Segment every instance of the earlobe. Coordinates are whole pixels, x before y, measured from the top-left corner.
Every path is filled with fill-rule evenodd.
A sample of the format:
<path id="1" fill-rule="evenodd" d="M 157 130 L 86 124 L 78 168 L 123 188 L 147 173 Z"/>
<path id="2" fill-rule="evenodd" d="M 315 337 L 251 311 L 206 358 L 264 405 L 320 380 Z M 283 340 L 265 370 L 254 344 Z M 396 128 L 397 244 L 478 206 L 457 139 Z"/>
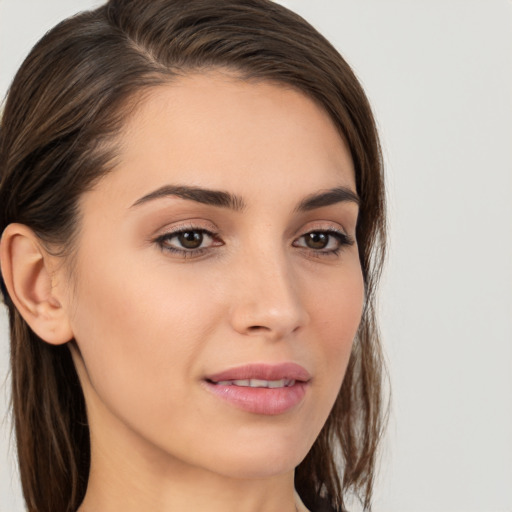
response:
<path id="1" fill-rule="evenodd" d="M 42 339 L 51 344 L 62 344 L 68 342 L 73 337 L 67 313 L 52 284 L 52 277 L 54 258 L 44 248 L 40 240 L 30 228 L 21 224 L 10 224 L 5 229 L 0 242 L 0 264 L 5 285 L 16 308 L 34 332 Z"/>

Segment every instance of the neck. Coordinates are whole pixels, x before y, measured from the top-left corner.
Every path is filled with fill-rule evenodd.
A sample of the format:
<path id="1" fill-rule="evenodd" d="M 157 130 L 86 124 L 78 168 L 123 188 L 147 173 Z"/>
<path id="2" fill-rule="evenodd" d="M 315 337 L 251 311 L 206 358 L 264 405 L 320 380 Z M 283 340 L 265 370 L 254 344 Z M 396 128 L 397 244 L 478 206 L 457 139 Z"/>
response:
<path id="1" fill-rule="evenodd" d="M 105 476 L 103 472 L 93 468 L 85 499 L 78 512 L 138 512 L 142 510 L 150 510 L 154 512 L 167 512 L 183 510 L 190 512 L 268 512 L 294 512 L 298 511 L 293 485 L 293 474 L 258 480 L 241 480 L 204 473 L 200 471 L 185 471 L 180 475 L 171 470 L 165 475 L 152 475 L 140 472 L 130 468 Z"/>
<path id="2" fill-rule="evenodd" d="M 78 512 L 139 512 L 146 509 L 155 512 L 171 512 L 183 510 L 190 512 L 293 512 L 306 510 L 294 492 L 294 470 L 278 474 L 239 477 L 209 470 L 188 464 L 174 458 L 152 446 L 142 445 L 128 433 L 121 435 L 119 429 L 114 429 L 116 436 L 105 435 L 110 429 L 101 428 L 98 433 L 91 429 L 91 467 L 87 491 L 83 502 Z"/>

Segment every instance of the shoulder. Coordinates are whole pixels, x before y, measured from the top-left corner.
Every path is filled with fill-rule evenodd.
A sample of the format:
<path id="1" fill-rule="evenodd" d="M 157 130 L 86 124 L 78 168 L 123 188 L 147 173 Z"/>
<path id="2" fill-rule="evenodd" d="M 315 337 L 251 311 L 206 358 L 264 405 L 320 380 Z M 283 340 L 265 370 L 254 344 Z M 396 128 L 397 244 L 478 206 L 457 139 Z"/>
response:
<path id="1" fill-rule="evenodd" d="M 297 510 L 300 512 L 349 512 L 332 506 L 330 500 L 326 498 L 318 496 L 318 495 L 311 499 L 306 501 L 307 507 L 300 497 L 296 491 L 295 496 L 297 506 Z"/>
<path id="2" fill-rule="evenodd" d="M 345 512 L 347 511 L 339 509 L 333 507 L 328 500 L 319 498 L 315 503 L 315 504 L 310 510 L 310 512 Z"/>

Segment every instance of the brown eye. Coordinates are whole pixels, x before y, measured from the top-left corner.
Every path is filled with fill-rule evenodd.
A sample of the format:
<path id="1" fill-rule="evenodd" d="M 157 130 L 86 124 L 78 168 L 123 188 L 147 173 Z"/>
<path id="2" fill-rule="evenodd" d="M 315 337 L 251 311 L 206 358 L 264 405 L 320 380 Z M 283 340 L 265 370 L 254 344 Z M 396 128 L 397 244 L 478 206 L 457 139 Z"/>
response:
<path id="1" fill-rule="evenodd" d="M 327 233 L 321 232 L 312 232 L 304 235 L 306 245 L 310 248 L 318 250 L 324 249 L 328 244 L 331 236 Z"/>
<path id="2" fill-rule="evenodd" d="M 329 256 L 330 255 L 337 255 L 343 246 L 353 245 L 354 243 L 353 239 L 349 236 L 340 231 L 329 229 L 331 230 L 313 231 L 306 233 L 293 242 L 293 246 L 303 248 L 309 249 L 319 255 Z"/>
<path id="3" fill-rule="evenodd" d="M 180 233 L 177 237 L 177 239 L 183 248 L 190 249 L 196 249 L 200 247 L 203 242 L 204 236 L 202 232 L 196 231 L 187 231 Z"/>
<path id="4" fill-rule="evenodd" d="M 162 249 L 181 254 L 195 255 L 208 250 L 214 246 L 223 245 L 216 237 L 217 235 L 203 229 L 187 229 L 164 234 L 155 240 Z"/>

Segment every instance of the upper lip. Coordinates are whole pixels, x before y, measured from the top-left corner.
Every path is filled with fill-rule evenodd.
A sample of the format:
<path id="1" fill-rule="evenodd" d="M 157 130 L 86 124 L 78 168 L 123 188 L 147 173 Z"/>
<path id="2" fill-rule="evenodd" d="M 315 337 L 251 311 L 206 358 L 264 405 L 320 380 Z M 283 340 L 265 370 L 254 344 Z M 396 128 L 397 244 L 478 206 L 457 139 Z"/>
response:
<path id="1" fill-rule="evenodd" d="M 207 376 L 206 380 L 213 382 L 252 379 L 269 380 L 269 381 L 285 379 L 308 382 L 312 377 L 307 370 L 298 364 L 290 362 L 277 364 L 260 364 L 254 363 L 232 368 Z"/>

